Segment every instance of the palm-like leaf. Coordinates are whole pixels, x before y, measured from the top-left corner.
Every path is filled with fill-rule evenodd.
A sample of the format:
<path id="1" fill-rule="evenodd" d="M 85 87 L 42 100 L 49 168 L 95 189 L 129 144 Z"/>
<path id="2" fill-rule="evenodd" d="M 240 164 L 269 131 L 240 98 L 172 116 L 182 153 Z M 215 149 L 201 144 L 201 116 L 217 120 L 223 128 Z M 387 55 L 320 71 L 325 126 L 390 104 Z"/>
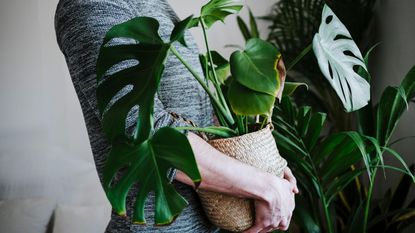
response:
<path id="1" fill-rule="evenodd" d="M 250 28 L 248 28 L 248 27 L 244 20 L 239 16 L 237 16 L 237 20 L 238 26 L 246 42 L 247 40 L 254 38 L 259 38 L 259 33 L 257 23 L 255 18 L 252 13 L 251 9 L 248 9 L 249 15 L 249 22 Z"/>
<path id="2" fill-rule="evenodd" d="M 343 176 L 350 166 L 364 159 L 370 160 L 364 147 L 367 144 L 365 138 L 354 132 L 346 132 L 333 135 L 323 140 L 320 137 L 326 117 L 324 113 L 312 113 L 310 107 L 303 107 L 299 109 L 293 106 L 289 98 L 283 97 L 281 104 L 276 107 L 273 119 L 276 130 L 275 132 L 276 140 L 280 150 L 287 159 L 292 161 L 292 166 L 299 166 L 304 169 L 295 170 L 296 171 L 305 173 L 300 176 L 307 177 L 308 183 L 312 184 L 317 180 L 321 180 L 321 188 L 325 188 L 337 182 L 335 178 Z M 315 190 L 316 186 L 309 186 L 308 189 L 320 192 L 325 190 Z M 317 167 L 319 170 L 312 170 Z"/>
<path id="3" fill-rule="evenodd" d="M 284 55 L 285 61 L 292 61 L 307 45 L 311 43 L 314 35 L 318 28 L 320 22 L 321 10 L 324 4 L 324 0 L 282 0 L 274 5 L 272 14 L 267 19 L 271 20 L 270 33 L 268 37 L 268 40 L 278 45 Z"/>
<path id="4" fill-rule="evenodd" d="M 326 115 L 322 113 L 312 113 L 311 108 L 307 107 L 296 108 L 288 97 L 283 97 L 281 103 L 275 107 L 273 118 L 273 122 L 276 127 L 274 134 L 279 149 L 281 153 L 289 162 L 290 166 L 298 179 L 300 187 L 311 196 L 310 200 L 321 199 L 324 210 L 329 211 L 329 205 L 336 199 L 337 195 L 366 170 L 371 166 L 371 159 L 369 154 L 376 149 L 371 140 L 355 132 L 345 132 L 329 136 L 326 138 L 321 138 L 320 134 L 323 130 Z M 351 169 L 351 165 L 358 166 L 363 159 L 365 166 L 356 170 Z M 313 216 L 314 222 L 318 222 L 319 214 Z"/>
<path id="5" fill-rule="evenodd" d="M 415 96 L 415 65 L 407 74 L 399 87 L 387 87 L 383 93 L 378 105 L 376 116 L 376 136 L 382 146 L 387 144 L 402 115 L 408 106 L 408 101 Z"/>
<path id="6" fill-rule="evenodd" d="M 288 97 L 283 97 L 282 102 L 276 106 L 273 116 L 273 122 L 276 127 L 274 135 L 281 154 L 287 159 L 304 192 L 311 196 L 309 201 L 313 203 L 317 199 L 322 200 L 323 209 L 328 212 L 331 205 L 347 187 L 366 171 L 370 174 L 376 173 L 375 169 L 379 167 L 390 169 L 407 174 L 413 183 L 414 176 L 400 155 L 390 148 L 382 146 L 381 142 L 374 138 L 350 131 L 330 135 L 325 138 L 320 137 L 325 119 L 325 114 L 319 113 L 312 113 L 310 107 L 296 108 Z M 362 231 L 365 202 L 361 201 L 358 209 L 350 210 L 348 217 L 350 222 L 354 222 L 349 232 Z M 389 155 L 397 159 L 403 168 L 383 164 L 382 156 Z M 405 88 L 401 85 L 402 89 L 412 90 L 413 81 L 410 81 L 412 72 L 410 72 L 405 79 Z M 397 108 L 402 109 L 401 105 L 395 105 L 380 101 L 391 109 Z M 312 223 L 316 223 L 320 217 L 320 213 L 314 214 Z M 400 214 L 412 218 L 409 211 Z M 364 162 L 364 167 L 359 168 L 360 161 Z M 308 209 L 309 213 L 313 213 L 312 209 Z M 413 92 L 408 92 L 409 97 Z"/>
<path id="7" fill-rule="evenodd" d="M 372 232 L 401 232 L 413 222 L 415 218 L 415 200 L 411 200 L 408 205 L 405 205 L 411 186 L 413 183 L 413 178 L 407 174 L 403 174 L 395 190 L 393 191 L 390 189 L 387 191 L 388 195 L 378 203 L 373 203 L 377 206 L 374 207 L 374 213 L 371 218 L 369 224 L 369 230 Z M 412 165 L 410 169 L 410 173 L 413 174 L 414 170 L 414 165 Z"/>
<path id="8" fill-rule="evenodd" d="M 353 69 L 360 67 L 367 71 L 366 65 L 364 63 L 363 58 L 358 47 L 352 39 L 350 34 L 346 28 L 326 4 L 323 9 L 321 24 L 318 33 L 314 36 L 313 43 L 313 49 L 317 59 L 320 68 L 323 74 L 334 89 L 341 100 L 347 112 L 356 110 L 366 106 L 370 98 L 370 84 Z"/>

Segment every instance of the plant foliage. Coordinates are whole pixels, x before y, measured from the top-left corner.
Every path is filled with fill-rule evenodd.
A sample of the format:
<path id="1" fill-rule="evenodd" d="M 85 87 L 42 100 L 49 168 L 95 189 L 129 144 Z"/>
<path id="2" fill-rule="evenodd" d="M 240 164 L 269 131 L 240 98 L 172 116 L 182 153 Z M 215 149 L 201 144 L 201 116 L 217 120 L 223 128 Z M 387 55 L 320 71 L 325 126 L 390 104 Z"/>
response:
<path id="1" fill-rule="evenodd" d="M 171 42 L 164 42 L 158 34 L 159 24 L 155 19 L 146 17 L 138 17 L 113 27 L 107 33 L 101 48 L 97 64 L 97 77 L 99 84 L 97 91 L 97 97 L 99 109 L 102 115 L 103 129 L 112 146 L 111 150 L 104 168 L 104 189 L 115 211 L 122 216 L 126 214 L 125 202 L 129 190 L 134 183 L 138 182 L 141 186 L 135 203 L 134 222 L 145 223 L 144 210 L 144 203 L 148 193 L 153 190 L 156 195 L 156 205 L 155 224 L 162 225 L 170 223 L 182 210 L 186 206 L 186 202 L 168 181 L 166 175 L 169 168 L 177 168 L 184 172 L 197 184 L 201 179 L 191 147 L 186 137 L 173 128 L 162 128 L 152 135 L 153 127 L 153 112 L 154 100 L 164 68 L 164 63 L 168 54 L 171 44 L 174 40 L 183 41 L 183 32 L 187 27 L 189 19 L 177 25 L 173 32 Z M 133 135 L 126 134 L 126 119 L 129 112 L 138 105 L 140 109 Z M 137 64 L 113 73 L 107 73 L 111 68 L 124 61 L 132 60 L 136 60 Z M 134 44 L 111 45 L 107 44 L 114 38 L 129 38 L 139 42 Z M 118 93 L 132 85 L 132 89 L 119 98 Z M 123 176 L 113 183 L 115 176 L 120 170 L 124 170 Z"/>
<path id="2" fill-rule="evenodd" d="M 370 84 L 355 71 L 356 67 L 360 67 L 367 72 L 367 69 L 359 49 L 351 37 L 347 29 L 329 7 L 326 4 L 323 9 L 321 24 L 318 33 L 315 34 L 313 41 L 313 50 L 317 59 L 321 71 L 334 89 L 341 100 L 347 112 L 356 110 L 366 106 L 370 98 Z"/>

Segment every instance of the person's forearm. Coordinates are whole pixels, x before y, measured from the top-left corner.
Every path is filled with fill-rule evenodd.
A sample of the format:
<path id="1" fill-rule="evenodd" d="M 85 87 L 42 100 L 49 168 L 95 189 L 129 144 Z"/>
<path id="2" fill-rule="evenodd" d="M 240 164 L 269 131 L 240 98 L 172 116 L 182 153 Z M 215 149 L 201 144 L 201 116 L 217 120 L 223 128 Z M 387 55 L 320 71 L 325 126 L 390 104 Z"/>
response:
<path id="1" fill-rule="evenodd" d="M 193 133 L 189 133 L 188 138 L 194 152 L 196 159 L 202 178 L 202 182 L 199 187 L 200 189 L 223 193 L 235 196 L 263 200 L 270 189 L 269 182 L 270 174 L 236 160 L 225 155 L 214 148 L 202 139 Z M 193 185 L 192 181 L 182 172 L 178 171 L 175 179 L 189 185 Z"/>

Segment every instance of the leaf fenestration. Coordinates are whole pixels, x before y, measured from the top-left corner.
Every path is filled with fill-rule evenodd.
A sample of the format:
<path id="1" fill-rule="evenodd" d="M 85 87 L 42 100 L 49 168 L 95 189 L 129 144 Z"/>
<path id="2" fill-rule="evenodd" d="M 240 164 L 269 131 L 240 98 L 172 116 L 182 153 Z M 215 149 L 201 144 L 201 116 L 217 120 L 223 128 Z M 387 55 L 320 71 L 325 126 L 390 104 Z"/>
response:
<path id="1" fill-rule="evenodd" d="M 107 196 L 114 210 L 121 215 L 126 215 L 126 198 L 131 187 L 136 183 L 140 185 L 137 195 L 133 220 L 136 224 L 145 224 L 144 204 L 149 192 L 154 190 L 155 196 L 155 225 L 163 225 L 171 223 L 187 204 L 186 200 L 176 191 L 173 185 L 168 182 L 167 175 L 168 169 L 173 168 L 179 169 L 188 175 L 197 185 L 201 180 L 192 149 L 186 137 L 177 130 L 167 127 L 160 129 L 151 136 L 154 125 L 154 100 L 164 69 L 164 65 L 172 43 L 178 41 L 185 45 L 184 32 L 193 23 L 192 16 L 177 24 L 172 33 L 170 42 L 164 42 L 158 33 L 159 25 L 157 19 L 146 17 L 138 17 L 112 27 L 107 33 L 97 61 L 97 78 L 98 82 L 97 93 L 98 108 L 102 116 L 103 129 L 112 146 L 104 167 L 103 176 L 103 185 Z M 139 105 L 139 115 L 132 135 L 126 134 L 126 123 L 129 112 Z M 115 38 L 126 38 L 136 42 L 128 44 L 115 44 L 107 43 Z M 119 64 L 133 60 L 127 68 Z M 124 171 L 117 177 L 115 184 L 113 180 L 120 171 Z"/>
<path id="2" fill-rule="evenodd" d="M 360 51 L 355 43 L 351 38 L 351 36 L 347 29 L 329 7 L 326 4 L 323 9 L 321 23 L 319 28 L 319 32 L 315 34 L 313 41 L 313 50 L 318 62 L 321 71 L 334 89 L 342 102 L 346 111 L 349 112 L 354 111 L 363 107 L 367 104 L 370 99 L 370 84 L 355 71 L 356 67 L 360 67 L 367 71 L 367 69 Z"/>

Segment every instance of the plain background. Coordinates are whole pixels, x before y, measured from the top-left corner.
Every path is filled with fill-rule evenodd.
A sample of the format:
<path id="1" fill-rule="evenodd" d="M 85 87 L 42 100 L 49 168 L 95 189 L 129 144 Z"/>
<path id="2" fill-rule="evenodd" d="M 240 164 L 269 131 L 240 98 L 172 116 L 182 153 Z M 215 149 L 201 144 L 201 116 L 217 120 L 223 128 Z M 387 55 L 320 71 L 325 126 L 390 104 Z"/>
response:
<path id="1" fill-rule="evenodd" d="M 72 85 L 64 59 L 56 43 L 53 21 L 54 13 L 58 0 L 0 0 L 0 149 L 0 161 L 8 161 L 14 157 L 26 157 L 40 161 L 44 166 L 44 172 L 38 176 L 39 181 L 50 175 L 49 168 L 58 166 L 69 175 L 72 169 L 62 162 L 67 157 L 92 163 L 92 156 L 80 107 Z M 383 38 L 382 49 L 375 53 L 376 57 L 375 76 L 373 81 L 376 88 L 374 95 L 377 102 L 380 91 L 387 85 L 397 85 L 415 61 L 415 32 L 414 21 L 415 0 L 385 0 L 380 2 L 379 13 Z M 235 17 L 231 17 L 226 21 L 227 25 L 217 24 L 209 32 L 212 47 L 228 56 L 232 50 L 223 48 L 228 44 L 243 45 L 243 39 L 237 27 Z M 197 14 L 200 6 L 207 1 L 185 0 L 169 0 L 173 7 L 182 18 L 191 14 Z M 413 103 L 402 119 L 396 132 L 397 137 L 415 135 L 415 111 Z M 251 0 L 247 2 L 256 16 L 261 16 L 269 13 L 275 0 Z M 410 139 L 399 144 L 395 147 L 406 159 L 409 164 L 415 162 L 414 151 L 414 140 Z M 396 184 L 396 176 L 389 173 L 387 183 L 379 176 L 376 194 L 381 195 L 388 186 Z M 200 31 L 192 30 L 193 34 L 203 51 L 202 37 Z M 29 163 L 15 165 L 15 169 L 24 172 L 26 167 L 33 166 Z M 265 39 L 267 32 L 265 23 L 260 22 L 260 29 Z M 11 165 L 0 162 L 0 170 Z M 100 188 L 95 174 L 95 187 Z M 247 14 L 246 9 L 241 13 L 246 19 Z M 53 160 L 47 159 L 51 155 L 55 156 Z M 60 169 L 51 169 L 54 173 Z M 390 160 L 386 158 L 386 164 Z"/>

